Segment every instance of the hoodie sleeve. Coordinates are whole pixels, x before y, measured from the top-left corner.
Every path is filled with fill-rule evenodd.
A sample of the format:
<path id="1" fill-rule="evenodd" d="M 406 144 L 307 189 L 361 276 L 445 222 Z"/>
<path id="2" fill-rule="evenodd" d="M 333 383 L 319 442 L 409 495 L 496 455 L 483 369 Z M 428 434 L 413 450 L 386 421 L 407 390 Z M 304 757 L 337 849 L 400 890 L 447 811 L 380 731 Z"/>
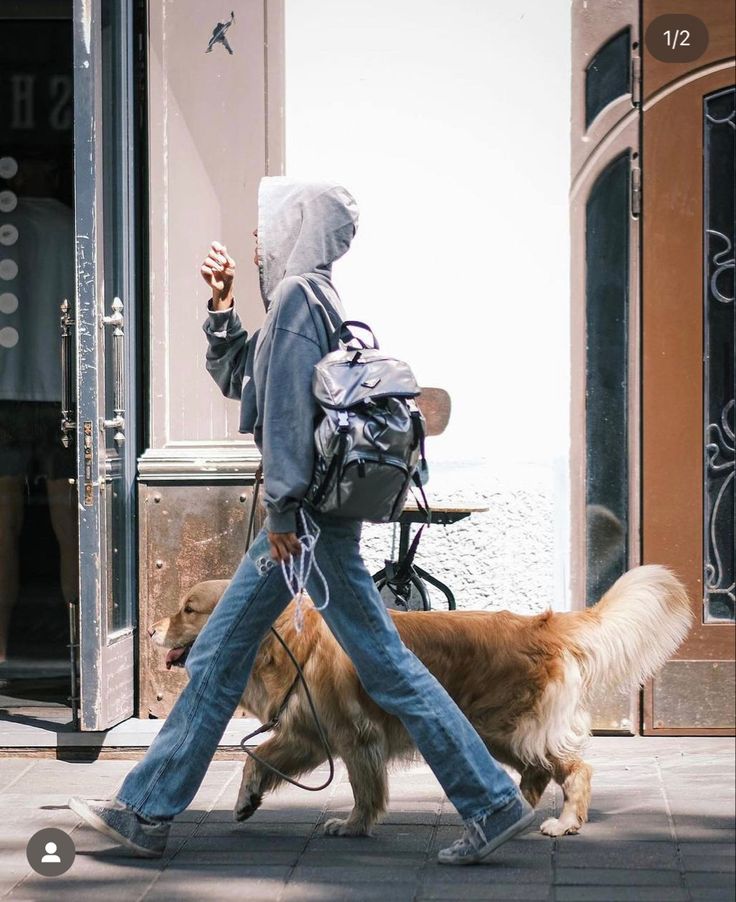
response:
<path id="1" fill-rule="evenodd" d="M 296 513 L 310 484 L 314 466 L 314 433 L 317 404 L 312 391 L 312 377 L 315 364 L 323 357 L 316 330 L 301 288 L 293 287 L 283 299 L 280 314 L 274 324 L 270 349 L 263 415 L 264 501 L 268 512 L 267 528 L 274 532 L 296 532 Z"/>
<path id="2" fill-rule="evenodd" d="M 212 311 L 211 303 L 207 305 L 210 311 L 207 319 L 202 326 L 207 337 L 206 368 L 225 396 L 232 399 L 240 399 L 242 391 L 244 369 L 249 348 L 248 334 L 243 327 L 233 305 L 224 311 Z"/>

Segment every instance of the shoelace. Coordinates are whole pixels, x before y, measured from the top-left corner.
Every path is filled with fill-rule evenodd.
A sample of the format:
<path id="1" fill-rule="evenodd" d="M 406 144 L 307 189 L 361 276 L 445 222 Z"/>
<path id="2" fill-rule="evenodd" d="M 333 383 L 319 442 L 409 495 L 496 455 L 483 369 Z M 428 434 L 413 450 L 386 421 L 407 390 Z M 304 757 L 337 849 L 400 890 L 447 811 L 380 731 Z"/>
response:
<path id="1" fill-rule="evenodd" d="M 478 821 L 465 822 L 464 830 L 462 836 L 453 842 L 448 850 L 455 853 L 470 847 L 474 852 L 486 844 L 487 838 L 483 829 L 483 825 Z M 485 817 L 482 822 L 485 823 Z"/>
<path id="2" fill-rule="evenodd" d="M 292 555 L 287 562 L 281 561 L 282 572 L 287 586 L 296 603 L 294 623 L 297 633 L 301 633 L 303 625 L 303 603 L 306 586 L 313 570 L 319 578 L 324 588 L 325 601 L 320 605 L 314 605 L 315 609 L 319 611 L 324 610 L 329 603 L 329 587 L 327 581 L 317 563 L 314 550 L 320 535 L 320 529 L 314 521 L 303 509 L 299 511 L 304 534 L 298 540 L 302 548 L 302 553 L 298 556 Z"/>

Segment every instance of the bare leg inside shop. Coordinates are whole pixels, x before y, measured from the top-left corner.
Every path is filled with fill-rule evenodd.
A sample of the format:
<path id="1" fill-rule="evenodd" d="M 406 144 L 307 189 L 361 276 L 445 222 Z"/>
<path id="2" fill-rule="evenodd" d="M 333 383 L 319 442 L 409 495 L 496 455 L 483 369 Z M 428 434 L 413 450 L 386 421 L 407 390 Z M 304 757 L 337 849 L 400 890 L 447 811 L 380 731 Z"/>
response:
<path id="1" fill-rule="evenodd" d="M 19 588 L 19 564 L 18 543 L 23 521 L 25 477 L 21 476 L 0 476 L 0 662 L 5 661 L 7 656 L 7 643 L 10 619 L 17 600 Z"/>
<path id="2" fill-rule="evenodd" d="M 77 494 L 75 485 L 70 483 L 67 478 L 47 480 L 47 491 L 51 523 L 60 549 L 60 580 L 63 597 L 68 604 L 75 601 L 79 594 Z"/>

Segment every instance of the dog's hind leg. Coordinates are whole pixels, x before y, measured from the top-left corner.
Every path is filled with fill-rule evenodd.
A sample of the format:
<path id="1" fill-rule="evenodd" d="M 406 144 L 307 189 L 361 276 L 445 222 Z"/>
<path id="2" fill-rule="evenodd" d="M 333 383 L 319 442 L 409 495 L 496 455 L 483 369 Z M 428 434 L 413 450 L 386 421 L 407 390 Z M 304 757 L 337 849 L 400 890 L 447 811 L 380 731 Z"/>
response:
<path id="1" fill-rule="evenodd" d="M 346 766 L 354 798 L 354 806 L 347 819 L 333 818 L 324 823 L 324 833 L 329 835 L 344 836 L 365 836 L 370 835 L 372 827 L 386 809 L 388 800 L 387 764 L 383 741 L 371 731 L 371 735 L 361 734 L 350 746 L 339 750 L 341 756 Z"/>
<path id="2" fill-rule="evenodd" d="M 536 807 L 546 788 L 552 777 L 551 771 L 539 767 L 531 766 L 526 766 L 521 772 L 521 776 L 520 789 L 523 796 L 532 807 Z"/>
<path id="3" fill-rule="evenodd" d="M 319 766 L 325 759 L 325 753 L 321 746 L 314 745 L 307 736 L 293 730 L 276 732 L 270 739 L 256 748 L 258 756 L 286 775 L 294 778 Z M 282 778 L 266 767 L 248 756 L 243 768 L 243 774 L 234 813 L 235 820 L 242 821 L 251 817 L 260 806 L 265 793 L 271 791 L 284 782 Z"/>
<path id="4" fill-rule="evenodd" d="M 550 836 L 559 836 L 566 834 L 578 833 L 582 825 L 587 819 L 591 793 L 591 784 L 592 768 L 581 759 L 577 758 L 565 761 L 554 760 L 554 776 L 557 783 L 561 786 L 564 800 L 560 818 L 549 818 L 540 825 L 541 832 Z"/>

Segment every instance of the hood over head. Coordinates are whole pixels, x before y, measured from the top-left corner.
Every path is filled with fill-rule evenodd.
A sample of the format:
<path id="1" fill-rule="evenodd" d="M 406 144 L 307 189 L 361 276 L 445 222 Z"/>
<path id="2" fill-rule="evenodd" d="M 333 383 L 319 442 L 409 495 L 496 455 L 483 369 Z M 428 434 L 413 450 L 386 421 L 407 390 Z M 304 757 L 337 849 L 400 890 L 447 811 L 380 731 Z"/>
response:
<path id="1" fill-rule="evenodd" d="M 339 185 L 323 182 L 302 182 L 280 177 L 265 177 L 260 180 L 258 199 L 258 252 L 260 261 L 259 272 L 262 297 L 267 308 L 279 283 L 286 277 L 315 272 L 330 273 L 332 263 L 347 251 L 356 231 L 358 220 L 357 204 L 351 194 Z"/>

